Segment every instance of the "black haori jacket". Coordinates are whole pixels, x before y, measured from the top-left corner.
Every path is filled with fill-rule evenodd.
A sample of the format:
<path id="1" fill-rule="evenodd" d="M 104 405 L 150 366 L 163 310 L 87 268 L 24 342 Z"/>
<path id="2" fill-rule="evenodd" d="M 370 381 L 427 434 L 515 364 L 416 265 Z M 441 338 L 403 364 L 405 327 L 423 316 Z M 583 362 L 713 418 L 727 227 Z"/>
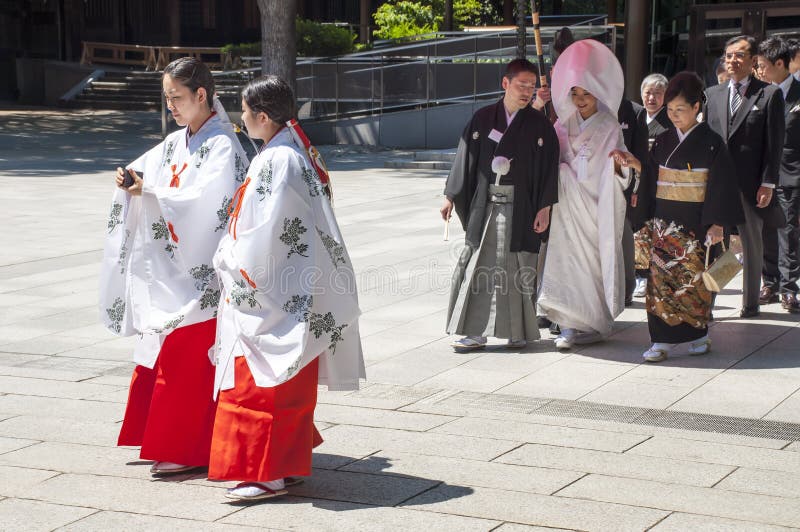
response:
<path id="1" fill-rule="evenodd" d="M 529 107 L 521 109 L 508 127 L 502 98 L 498 103 L 479 109 L 467 125 L 460 140 L 456 156 L 447 181 L 444 193 L 450 199 L 466 233 L 466 243 L 478 248 L 481 241 L 487 209 L 489 183 L 494 183 L 496 177 L 490 168 L 494 156 L 503 156 L 511 160 L 510 171 L 500 181 L 500 185 L 515 185 L 510 252 L 523 251 L 537 253 L 542 242 L 547 240 L 548 231 L 540 234 L 533 231 L 533 224 L 538 211 L 558 201 L 559 142 L 553 127 L 542 113 Z M 493 129 L 503 135 L 498 143 L 489 137 Z"/>

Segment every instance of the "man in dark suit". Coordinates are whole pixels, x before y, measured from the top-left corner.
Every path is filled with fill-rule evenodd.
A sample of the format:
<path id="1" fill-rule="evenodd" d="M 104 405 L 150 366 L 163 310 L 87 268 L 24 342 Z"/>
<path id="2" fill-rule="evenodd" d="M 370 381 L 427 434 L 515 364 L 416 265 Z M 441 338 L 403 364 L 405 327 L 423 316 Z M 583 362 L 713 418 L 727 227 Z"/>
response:
<path id="1" fill-rule="evenodd" d="M 775 193 L 787 220 L 786 227 L 776 230 L 765 230 L 764 239 L 765 250 L 763 276 L 764 287 L 769 289 L 774 293 L 780 293 L 782 307 L 790 313 L 800 313 L 800 303 L 797 298 L 798 288 L 797 282 L 800 277 L 800 258 L 797 253 L 800 242 L 800 228 L 797 223 L 800 212 L 800 82 L 791 75 L 788 66 L 792 57 L 786 42 L 779 38 L 769 38 L 759 46 L 759 69 L 762 73 L 764 80 L 778 87 L 785 103 L 785 138 L 779 176 L 779 182 Z"/>
<path id="2" fill-rule="evenodd" d="M 744 277 L 742 318 L 758 316 L 760 303 L 759 290 L 763 259 L 762 231 L 766 220 L 770 226 L 778 216 L 783 217 L 780 207 L 771 201 L 778 178 L 784 140 L 784 102 L 779 88 L 752 77 L 753 57 L 756 53 L 756 40 L 749 36 L 739 36 L 729 40 L 725 47 L 725 62 L 730 78 L 728 83 L 711 87 L 706 91 L 707 99 L 704 115 L 710 127 L 725 139 L 731 155 L 735 162 L 746 222 L 738 227 L 744 253 Z"/>
<path id="3" fill-rule="evenodd" d="M 631 197 L 637 192 L 639 181 L 639 176 L 635 175 L 625 193 L 627 206 L 623 232 L 622 244 L 625 268 L 625 306 L 631 306 L 636 280 L 634 240 L 634 232 L 639 230 L 643 222 L 638 215 L 636 207 L 631 201 Z M 640 160 L 646 160 L 648 149 L 648 130 L 644 114 L 641 106 L 627 99 L 623 99 L 618 110 L 618 121 L 621 125 L 624 142 L 628 151 L 635 155 Z"/>

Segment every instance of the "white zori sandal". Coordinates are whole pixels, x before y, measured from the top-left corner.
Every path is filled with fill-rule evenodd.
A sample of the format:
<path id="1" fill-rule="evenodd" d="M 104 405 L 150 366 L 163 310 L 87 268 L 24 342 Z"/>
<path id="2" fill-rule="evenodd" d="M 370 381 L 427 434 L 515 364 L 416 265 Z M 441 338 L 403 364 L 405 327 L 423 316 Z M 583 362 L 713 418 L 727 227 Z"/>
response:
<path id="1" fill-rule="evenodd" d="M 284 479 L 279 480 L 264 482 L 242 482 L 235 487 L 227 490 L 225 496 L 228 498 L 240 501 L 254 501 L 263 500 L 276 497 L 289 493 L 285 488 Z"/>
<path id="2" fill-rule="evenodd" d="M 689 343 L 689 355 L 695 356 L 707 354 L 710 350 L 711 346 L 711 341 L 708 335 L 694 341 Z"/>
<path id="3" fill-rule="evenodd" d="M 654 363 L 663 361 L 667 359 L 669 354 L 677 344 L 658 343 L 654 343 L 648 350 L 643 353 L 643 357 L 645 361 Z"/>

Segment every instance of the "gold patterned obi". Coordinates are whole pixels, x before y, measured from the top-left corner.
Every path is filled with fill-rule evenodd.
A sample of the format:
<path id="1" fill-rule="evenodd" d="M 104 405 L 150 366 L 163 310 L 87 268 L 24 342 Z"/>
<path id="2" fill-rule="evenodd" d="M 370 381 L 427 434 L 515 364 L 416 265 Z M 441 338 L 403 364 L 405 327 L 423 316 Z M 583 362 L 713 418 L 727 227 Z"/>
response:
<path id="1" fill-rule="evenodd" d="M 708 177 L 708 170 L 681 170 L 659 167 L 656 196 L 659 199 L 686 202 L 696 202 L 700 203 L 704 202 Z"/>

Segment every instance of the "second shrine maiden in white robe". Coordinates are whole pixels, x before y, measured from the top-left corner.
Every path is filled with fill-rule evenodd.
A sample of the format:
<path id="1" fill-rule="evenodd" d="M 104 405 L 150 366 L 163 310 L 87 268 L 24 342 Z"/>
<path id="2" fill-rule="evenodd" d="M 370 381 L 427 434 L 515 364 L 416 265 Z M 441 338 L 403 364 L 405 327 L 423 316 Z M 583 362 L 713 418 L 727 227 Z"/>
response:
<path id="1" fill-rule="evenodd" d="M 218 318 L 215 392 L 234 388 L 234 358 L 243 355 L 257 387 L 272 387 L 286 382 L 319 356 L 319 382 L 332 390 L 356 390 L 365 374 L 358 324 L 359 310 L 354 272 L 329 200 L 316 173 L 287 128 L 282 128 L 253 160 L 246 179 L 237 193 L 228 231 L 220 243 L 213 261 L 223 289 Z"/>
<path id="2" fill-rule="evenodd" d="M 608 155 L 615 149 L 626 149 L 616 113 L 622 97 L 623 81 L 621 67 L 609 49 L 597 41 L 587 39 L 573 44 L 560 56 L 553 73 L 552 93 L 559 120 L 555 125 L 560 144 L 561 156 L 559 175 L 558 203 L 554 206 L 539 305 L 545 315 L 561 327 L 563 336 L 565 330 L 586 333 L 586 338 L 596 340 L 611 333 L 614 318 L 624 309 L 624 268 L 621 242 L 626 209 L 626 203 L 623 192 L 629 183 L 629 178 L 616 174 L 614 160 Z M 580 87 L 598 99 L 598 111 L 584 120 L 573 103 L 571 95 L 573 87 Z"/>

